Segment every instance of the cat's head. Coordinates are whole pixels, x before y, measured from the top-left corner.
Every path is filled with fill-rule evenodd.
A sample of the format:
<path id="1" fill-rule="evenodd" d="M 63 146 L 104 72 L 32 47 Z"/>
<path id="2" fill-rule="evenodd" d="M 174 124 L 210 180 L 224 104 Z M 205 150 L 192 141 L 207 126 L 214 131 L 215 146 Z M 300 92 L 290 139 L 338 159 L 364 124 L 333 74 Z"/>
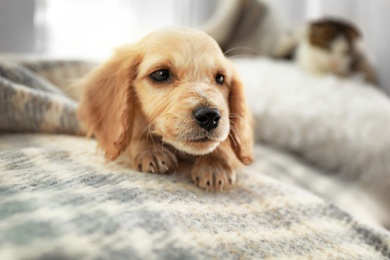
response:
<path id="1" fill-rule="evenodd" d="M 314 21 L 309 24 L 308 33 L 307 35 L 309 44 L 315 49 L 316 60 L 323 69 L 336 74 L 345 74 L 349 70 L 355 54 L 358 40 L 361 36 L 361 34 L 357 28 L 353 24 L 340 20 L 332 18 L 327 18 L 315 21 Z"/>

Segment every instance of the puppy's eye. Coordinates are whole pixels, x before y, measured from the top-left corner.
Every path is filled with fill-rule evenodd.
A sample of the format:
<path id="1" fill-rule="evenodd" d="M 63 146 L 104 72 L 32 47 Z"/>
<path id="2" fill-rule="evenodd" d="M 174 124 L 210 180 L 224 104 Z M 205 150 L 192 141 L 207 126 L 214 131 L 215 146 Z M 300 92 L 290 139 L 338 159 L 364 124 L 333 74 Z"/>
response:
<path id="1" fill-rule="evenodd" d="M 224 76 L 221 74 L 217 74 L 215 78 L 215 80 L 217 84 L 222 85 L 224 82 Z"/>
<path id="2" fill-rule="evenodd" d="M 164 69 L 160 70 L 154 72 L 150 74 L 150 76 L 153 80 L 158 82 L 165 81 L 170 78 L 170 74 L 168 70 Z"/>

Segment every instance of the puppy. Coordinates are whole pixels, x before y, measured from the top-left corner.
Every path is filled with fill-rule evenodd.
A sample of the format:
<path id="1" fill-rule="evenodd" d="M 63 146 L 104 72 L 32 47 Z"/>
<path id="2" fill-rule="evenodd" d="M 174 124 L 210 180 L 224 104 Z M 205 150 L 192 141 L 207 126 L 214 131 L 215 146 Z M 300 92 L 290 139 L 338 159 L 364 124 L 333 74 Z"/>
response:
<path id="1" fill-rule="evenodd" d="M 131 159 L 133 168 L 143 172 L 158 173 L 173 172 L 180 162 L 189 158 L 193 162 L 191 176 L 196 185 L 204 189 L 221 191 L 234 185 L 236 181 L 235 169 L 239 161 L 244 164 L 250 164 L 253 160 L 253 137 L 250 114 L 247 107 L 242 83 L 232 65 L 224 55 L 216 42 L 203 32 L 191 29 L 177 29 L 172 28 L 156 30 L 137 43 L 119 48 L 111 59 L 77 83 L 77 87 L 82 88 L 84 92 L 80 102 L 78 117 L 87 127 L 89 135 L 94 134 L 100 147 L 104 150 L 107 160 L 114 160 L 123 153 Z"/>

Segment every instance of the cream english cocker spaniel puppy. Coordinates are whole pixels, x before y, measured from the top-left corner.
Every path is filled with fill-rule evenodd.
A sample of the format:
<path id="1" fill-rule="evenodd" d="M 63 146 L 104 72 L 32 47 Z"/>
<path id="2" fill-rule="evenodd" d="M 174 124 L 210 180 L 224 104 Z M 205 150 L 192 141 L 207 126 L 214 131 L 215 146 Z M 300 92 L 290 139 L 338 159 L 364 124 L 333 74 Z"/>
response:
<path id="1" fill-rule="evenodd" d="M 250 114 L 247 107 L 242 83 L 231 63 L 223 54 L 217 43 L 205 33 L 191 29 L 170 29 L 156 30 L 137 43 L 119 48 L 112 58 L 77 83 L 75 87 L 82 88 L 83 92 L 78 112 L 78 116 L 88 129 L 89 135 L 93 134 L 108 160 L 114 160 L 123 153 L 131 159 L 133 168 L 143 172 L 158 173 L 167 173 L 175 170 L 179 163 L 184 160 L 192 162 L 191 176 L 196 185 L 204 189 L 221 191 L 234 185 L 236 181 L 236 174 L 234 170 L 240 164 L 250 164 L 253 160 L 253 137 Z"/>

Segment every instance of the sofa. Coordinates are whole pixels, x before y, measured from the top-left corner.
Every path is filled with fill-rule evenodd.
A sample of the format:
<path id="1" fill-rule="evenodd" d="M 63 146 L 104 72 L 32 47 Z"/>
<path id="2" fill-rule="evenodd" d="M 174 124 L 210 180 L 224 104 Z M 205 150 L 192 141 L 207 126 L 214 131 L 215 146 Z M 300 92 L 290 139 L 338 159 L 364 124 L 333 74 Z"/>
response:
<path id="1" fill-rule="evenodd" d="M 219 193 L 210 193 L 195 187 L 188 175 L 182 171 L 167 175 L 146 174 L 136 171 L 121 162 L 106 162 L 94 139 L 87 139 L 76 117 L 77 103 L 67 89 L 68 84 L 91 70 L 96 64 L 83 61 L 27 58 L 2 55 L 0 59 L 0 259 L 264 259 L 390 259 L 390 232 L 385 228 L 389 220 L 387 199 L 380 200 L 388 191 L 389 169 L 386 162 L 388 138 L 383 139 L 390 115 L 390 103 L 386 95 L 366 84 L 332 77 L 316 78 L 305 74 L 293 65 L 264 58 L 242 58 L 233 60 L 246 86 L 248 101 L 255 118 L 255 163 L 238 171 L 238 185 L 231 190 Z M 349 128 L 358 126 L 360 130 L 355 132 Z M 366 137 L 378 137 L 375 143 Z"/>

